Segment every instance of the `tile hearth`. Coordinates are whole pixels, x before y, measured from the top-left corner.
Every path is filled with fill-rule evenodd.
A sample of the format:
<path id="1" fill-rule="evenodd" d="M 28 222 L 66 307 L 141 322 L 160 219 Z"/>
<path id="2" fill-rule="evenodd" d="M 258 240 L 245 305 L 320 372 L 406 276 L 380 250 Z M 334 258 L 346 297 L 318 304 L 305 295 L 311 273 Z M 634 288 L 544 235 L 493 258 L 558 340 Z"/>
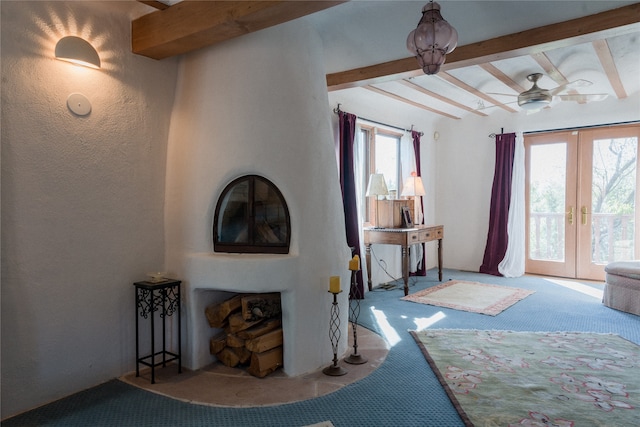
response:
<path id="1" fill-rule="evenodd" d="M 383 363 L 389 351 L 388 343 L 381 337 L 368 329 L 358 326 L 358 352 L 369 360 L 363 365 L 350 365 L 341 360 L 339 364 L 349 372 L 345 375 L 335 377 L 324 375 L 321 368 L 317 371 L 296 377 L 288 377 L 280 369 L 264 378 L 253 377 L 243 369 L 226 367 L 220 363 L 215 363 L 196 371 L 184 369 L 182 374 L 178 374 L 176 365 L 172 364 L 164 368 L 156 368 L 156 384 L 150 384 L 150 370 L 141 370 L 140 377 L 135 378 L 135 371 L 120 378 L 122 381 L 149 391 L 180 400 L 203 405 L 239 407 L 263 406 L 283 404 L 315 398 L 334 392 L 347 385 L 366 377 Z M 352 353 L 352 333 L 349 325 L 349 350 L 345 356 Z"/>

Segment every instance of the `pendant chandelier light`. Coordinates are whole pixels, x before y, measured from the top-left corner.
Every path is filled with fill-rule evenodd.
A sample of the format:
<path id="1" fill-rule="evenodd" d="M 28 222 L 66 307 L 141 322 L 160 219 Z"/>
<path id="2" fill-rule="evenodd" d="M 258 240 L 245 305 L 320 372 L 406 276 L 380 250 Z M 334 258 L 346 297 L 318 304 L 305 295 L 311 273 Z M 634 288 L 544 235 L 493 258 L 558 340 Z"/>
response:
<path id="1" fill-rule="evenodd" d="M 440 12 L 440 5 L 432 0 L 422 8 L 422 17 L 416 29 L 411 32 L 407 39 L 407 48 L 417 58 L 418 62 L 425 74 L 431 75 L 438 73 L 442 64 L 444 64 L 446 55 L 454 50 L 457 45 L 458 39 L 458 33 L 442 16 Z"/>

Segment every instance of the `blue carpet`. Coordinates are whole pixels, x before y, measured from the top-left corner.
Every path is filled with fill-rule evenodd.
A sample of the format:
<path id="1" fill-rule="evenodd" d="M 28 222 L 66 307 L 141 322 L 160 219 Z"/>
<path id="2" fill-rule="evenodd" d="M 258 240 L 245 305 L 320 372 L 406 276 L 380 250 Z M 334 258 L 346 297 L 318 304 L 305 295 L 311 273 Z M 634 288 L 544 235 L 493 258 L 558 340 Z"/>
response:
<path id="1" fill-rule="evenodd" d="M 329 420 L 337 427 L 376 426 L 417 426 L 457 427 L 463 424 L 409 332 L 427 324 L 429 328 L 492 329 L 522 331 L 581 331 L 615 333 L 640 345 L 640 317 L 606 308 L 598 299 L 536 277 L 512 279 L 444 269 L 443 279 L 467 280 L 530 289 L 536 292 L 495 317 L 403 301 L 402 285 L 390 290 L 376 290 L 369 292 L 361 303 L 360 324 L 386 337 L 393 344 L 385 362 L 369 376 L 334 393 L 307 401 L 271 407 L 253 408 L 222 408 L 193 405 L 154 394 L 114 380 L 4 421 L 1 426 L 58 426 L 62 427 L 89 426 L 199 426 L 268 427 L 302 426 Z M 430 270 L 426 278 L 411 278 L 410 293 L 439 284 L 436 270 Z"/>

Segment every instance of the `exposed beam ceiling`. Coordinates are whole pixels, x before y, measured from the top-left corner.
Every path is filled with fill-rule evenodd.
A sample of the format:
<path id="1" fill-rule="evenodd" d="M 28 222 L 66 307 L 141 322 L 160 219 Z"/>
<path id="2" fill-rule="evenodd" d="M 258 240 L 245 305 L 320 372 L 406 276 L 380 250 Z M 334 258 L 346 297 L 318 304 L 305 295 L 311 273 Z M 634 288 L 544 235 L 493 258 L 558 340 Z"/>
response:
<path id="1" fill-rule="evenodd" d="M 286 0 L 264 1 L 188 1 L 184 0 L 163 10 L 156 11 L 132 21 L 132 52 L 155 59 L 162 59 L 185 53 L 226 40 L 290 21 L 346 2 L 325 0 L 317 1 L 292 1 Z"/>
<path id="2" fill-rule="evenodd" d="M 447 60 L 441 69 L 443 71 L 525 55 L 533 55 L 547 50 L 596 41 L 600 39 L 640 31 L 640 2 L 631 5 L 580 18 L 528 30 L 458 47 L 451 53 L 447 55 Z M 329 91 L 379 83 L 417 76 L 423 74 L 414 57 L 402 59 L 326 75 Z"/>

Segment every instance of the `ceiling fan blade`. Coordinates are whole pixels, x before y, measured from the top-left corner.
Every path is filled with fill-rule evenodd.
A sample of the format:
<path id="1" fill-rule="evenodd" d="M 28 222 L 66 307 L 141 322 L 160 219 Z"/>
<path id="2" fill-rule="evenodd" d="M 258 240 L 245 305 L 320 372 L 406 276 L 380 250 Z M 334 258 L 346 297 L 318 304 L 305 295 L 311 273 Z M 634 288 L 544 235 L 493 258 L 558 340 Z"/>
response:
<path id="1" fill-rule="evenodd" d="M 484 106 L 484 103 L 483 103 L 476 108 L 474 109 L 477 111 L 487 110 L 487 109 L 499 107 L 501 105 L 508 105 L 515 104 L 518 102 L 516 101 L 511 101 L 513 102 L 508 102 L 504 103 L 494 104 L 486 106 Z"/>
<path id="2" fill-rule="evenodd" d="M 564 94 L 560 95 L 555 95 L 563 101 L 587 102 L 601 101 L 607 98 L 609 94 Z"/>
<path id="3" fill-rule="evenodd" d="M 553 89 L 549 90 L 551 96 L 556 95 L 566 90 L 580 87 L 584 87 L 591 86 L 593 83 L 587 80 L 579 79 L 559 86 Z"/>
<path id="4" fill-rule="evenodd" d="M 506 96 L 511 97 L 517 97 L 518 95 L 519 94 L 514 94 L 496 93 L 490 93 L 488 92 L 485 94 L 490 95 Z"/>

